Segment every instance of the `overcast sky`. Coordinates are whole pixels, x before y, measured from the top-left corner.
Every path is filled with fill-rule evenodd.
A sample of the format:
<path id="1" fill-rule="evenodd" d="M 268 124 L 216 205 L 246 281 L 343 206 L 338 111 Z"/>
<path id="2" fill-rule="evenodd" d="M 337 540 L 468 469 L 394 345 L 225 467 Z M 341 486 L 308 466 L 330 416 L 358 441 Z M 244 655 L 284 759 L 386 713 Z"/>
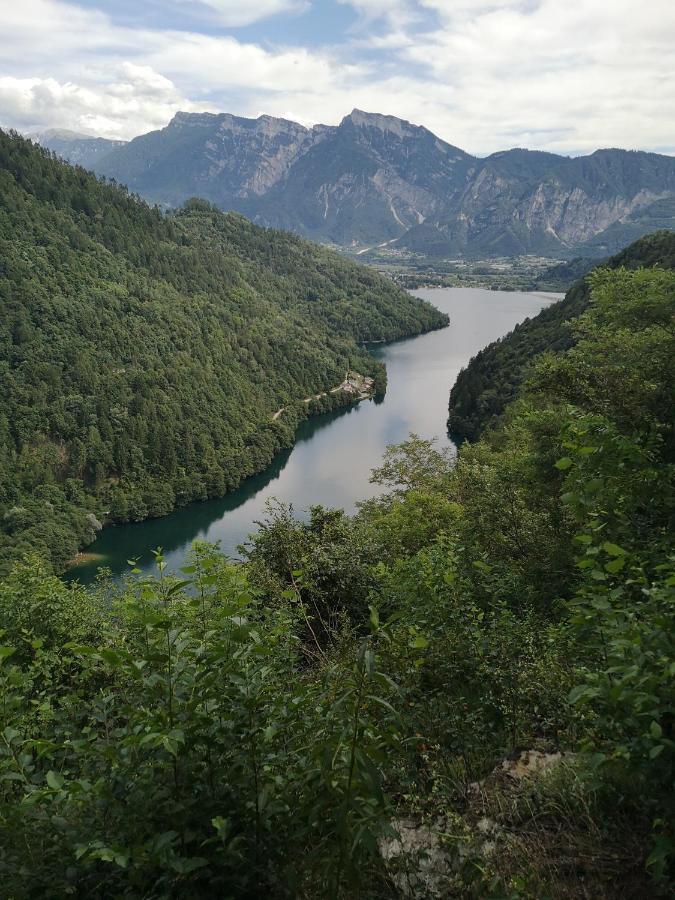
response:
<path id="1" fill-rule="evenodd" d="M 479 155 L 516 146 L 570 153 L 588 152 L 601 147 L 623 147 L 675 153 L 675 0 L 312 0 L 0 0 L 0 126 L 30 131 L 54 126 L 125 139 L 164 126 L 177 110 L 225 111 L 250 117 L 265 113 L 306 123 L 336 123 L 354 107 L 394 115 L 424 125 L 449 142 Z"/>

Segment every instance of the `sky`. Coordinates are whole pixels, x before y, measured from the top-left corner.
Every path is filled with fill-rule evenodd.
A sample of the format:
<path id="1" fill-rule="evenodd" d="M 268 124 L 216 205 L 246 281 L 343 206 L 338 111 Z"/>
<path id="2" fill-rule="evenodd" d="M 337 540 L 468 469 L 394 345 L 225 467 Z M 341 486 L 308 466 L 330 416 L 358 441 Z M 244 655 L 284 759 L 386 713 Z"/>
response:
<path id="1" fill-rule="evenodd" d="M 577 155 L 607 146 L 675 153 L 675 0 L 311 0 L 0 0 L 0 126 L 30 133 L 54 126 L 123 140 L 165 126 L 177 111 L 213 111 L 255 117 L 263 113 L 304 123 L 336 124 L 354 108 L 394 115 L 426 127 L 451 144 L 480 155 L 517 146 Z"/>

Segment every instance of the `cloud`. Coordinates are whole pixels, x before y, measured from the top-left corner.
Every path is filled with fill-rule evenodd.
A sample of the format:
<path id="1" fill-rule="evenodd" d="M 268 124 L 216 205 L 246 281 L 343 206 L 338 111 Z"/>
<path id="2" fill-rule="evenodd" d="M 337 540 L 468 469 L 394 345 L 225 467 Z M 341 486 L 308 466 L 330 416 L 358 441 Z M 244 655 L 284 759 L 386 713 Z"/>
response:
<path id="1" fill-rule="evenodd" d="M 368 73 L 367 67 L 342 63 L 325 53 L 318 54 L 301 47 L 269 50 L 255 44 L 241 42 L 232 37 L 215 37 L 192 33 L 172 32 L 160 45 L 149 49 L 147 59 L 153 67 L 160 70 L 169 70 L 174 78 L 196 89 L 218 85 L 251 92 L 290 93 L 303 92 L 310 86 L 313 93 L 329 92 L 334 85 L 345 85 L 352 78 L 365 78 Z"/>
<path id="2" fill-rule="evenodd" d="M 176 0 L 184 5 L 205 7 L 214 12 L 220 24 L 229 27 L 239 27 L 248 25 L 281 13 L 297 12 L 307 8 L 307 3 L 302 0 Z"/>
<path id="3" fill-rule="evenodd" d="M 376 20 L 383 20 L 396 29 L 400 28 L 413 22 L 418 18 L 419 11 L 415 9 L 415 4 L 410 0 L 338 0 L 339 4 L 351 6 L 358 13 L 361 25 L 369 25 Z"/>
<path id="4" fill-rule="evenodd" d="M 109 83 L 86 86 L 70 82 L 60 82 L 52 78 L 30 78 L 0 77 L 0 113 L 4 122 L 27 132 L 55 126 L 112 138 L 126 138 L 147 130 L 164 126 L 177 109 L 195 110 L 204 108 L 181 95 L 172 82 L 149 67 L 126 62 L 120 65 L 117 71 L 118 78 Z"/>
<path id="5" fill-rule="evenodd" d="M 495 142 L 531 142 L 560 150 L 594 149 L 598 146 L 643 146 L 666 149 L 675 147 L 672 125 L 675 99 L 672 87 L 675 70 L 675 6 L 665 0 L 651 0 L 650 15 L 636 16 L 633 0 L 613 0 L 611 6 L 591 0 L 562 4 L 556 0 L 539 0 L 537 4 L 495 3 L 451 27 L 440 29 L 425 41 L 405 48 L 405 58 L 426 70 L 425 80 L 454 86 L 453 108 L 458 118 L 472 125 L 474 135 L 485 148 L 495 149 Z"/>
<path id="6" fill-rule="evenodd" d="M 21 0 L 0 10 L 0 123 L 22 128 L 53 125 L 128 137 L 164 125 L 177 110 L 222 110 L 242 115 L 273 114 L 304 122 L 336 123 L 354 107 L 400 116 L 426 126 L 443 138 L 472 152 L 484 153 L 516 145 L 571 153 L 613 145 L 675 152 L 675 91 L 675 5 L 669 0 L 647 0 L 645 14 L 637 15 L 633 0 L 613 0 L 612 4 L 581 0 L 565 4 L 557 0 L 346 0 L 361 16 L 354 31 L 324 35 L 324 44 L 293 46 L 276 44 L 269 38 L 251 39 L 259 25 L 249 27 L 246 41 L 218 29 L 128 28 L 100 11 L 71 0 Z M 207 5 L 221 17 L 267 16 L 297 7 L 296 0 L 173 0 L 188 5 Z"/>

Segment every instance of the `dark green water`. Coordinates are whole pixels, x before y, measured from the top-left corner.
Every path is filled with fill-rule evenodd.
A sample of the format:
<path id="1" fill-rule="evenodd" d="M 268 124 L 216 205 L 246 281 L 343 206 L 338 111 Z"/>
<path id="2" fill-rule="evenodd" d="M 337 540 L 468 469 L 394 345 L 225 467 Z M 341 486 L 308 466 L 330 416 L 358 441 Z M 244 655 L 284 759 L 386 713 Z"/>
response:
<path id="1" fill-rule="evenodd" d="M 152 568 L 151 550 L 161 546 L 170 570 L 181 567 L 195 538 L 219 543 L 226 554 L 237 557 L 237 548 L 255 528 L 255 521 L 264 518 L 266 501 L 273 498 L 292 503 L 299 515 L 314 503 L 354 510 L 356 501 L 376 494 L 379 489 L 369 483 L 369 472 L 379 464 L 386 445 L 403 441 L 413 431 L 424 437 L 437 436 L 440 445 L 452 446 L 446 432 L 448 394 L 460 369 L 479 350 L 560 296 L 553 294 L 500 292 L 459 288 L 414 291 L 450 315 L 449 328 L 379 348 L 375 354 L 387 364 L 388 387 L 385 399 L 378 403 L 369 401 L 304 422 L 299 428 L 295 448 L 280 454 L 269 468 L 224 498 L 193 504 L 162 518 L 106 529 L 88 550 L 102 556 L 102 560 L 73 568 L 68 575 L 90 583 L 100 565 L 108 566 L 116 576 L 127 570 L 127 559 L 139 558 L 139 567 L 145 570 Z"/>

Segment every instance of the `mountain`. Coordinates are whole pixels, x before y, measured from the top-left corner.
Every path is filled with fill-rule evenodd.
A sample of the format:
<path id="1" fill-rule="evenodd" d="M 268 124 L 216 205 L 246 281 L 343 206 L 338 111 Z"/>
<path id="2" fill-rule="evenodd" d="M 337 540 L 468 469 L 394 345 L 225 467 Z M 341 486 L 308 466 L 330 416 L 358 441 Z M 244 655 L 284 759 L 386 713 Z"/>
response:
<path id="1" fill-rule="evenodd" d="M 590 293 L 589 284 L 582 278 L 567 293 L 564 299 L 547 307 L 536 316 L 523 322 L 507 335 L 480 351 L 460 373 L 450 392 L 448 428 L 456 439 L 476 440 L 485 429 L 495 423 L 508 405 L 516 396 L 533 360 L 542 353 L 548 351 L 558 352 L 567 350 L 575 343 L 570 324 L 588 308 Z M 675 269 L 675 232 L 661 231 L 642 238 L 602 264 L 609 269 L 651 267 Z"/>
<path id="2" fill-rule="evenodd" d="M 347 392 L 337 391 L 308 404 L 304 400 L 342 384 L 348 368 L 375 377 L 378 390 L 383 390 L 383 367 L 361 347 L 363 341 L 392 339 L 447 325 L 447 317 L 375 272 L 291 234 L 261 229 L 237 214 L 224 214 L 204 201 L 193 201 L 169 217 L 128 195 L 128 191 L 73 168 L 22 138 L 0 133 L 0 568 L 22 551 L 39 551 L 58 568 L 93 534 L 98 522 L 138 520 L 167 513 L 176 505 L 226 493 L 247 476 L 264 469 L 278 450 L 293 443 L 296 424 L 309 412 L 349 402 Z"/>
<path id="3" fill-rule="evenodd" d="M 219 115 L 208 113 L 178 113 L 164 129 L 140 136 L 96 164 L 95 170 L 125 184 L 151 201 L 163 205 L 178 206 L 192 196 L 204 197 L 224 209 L 248 212 L 250 206 L 247 202 L 263 195 L 284 176 L 297 157 L 320 137 L 320 129 L 309 130 L 293 122 L 266 116 L 253 120 L 225 114 Z"/>
<path id="4" fill-rule="evenodd" d="M 49 129 L 30 136 L 42 146 L 50 150 L 66 161 L 87 168 L 95 168 L 105 155 L 116 149 L 125 145 L 125 141 L 108 139 L 63 129 Z"/>
<path id="5" fill-rule="evenodd" d="M 660 227 L 675 228 L 675 158 L 636 151 L 600 150 L 587 157 L 567 158 L 552 154 L 520 150 L 513 150 L 488 156 L 468 181 L 461 196 L 452 200 L 440 215 L 427 218 L 423 224 L 407 233 L 399 243 L 407 248 L 445 255 L 509 256 L 530 253 L 558 254 L 566 248 L 574 248 L 590 256 L 607 255 L 647 232 Z"/>
<path id="6" fill-rule="evenodd" d="M 238 210 L 260 224 L 280 227 L 320 241 L 352 248 L 385 244 L 429 255 L 481 257 L 534 253 L 556 256 L 606 256 L 656 228 L 675 229 L 675 158 L 651 153 L 610 149 L 575 158 L 521 149 L 508 150 L 480 159 L 436 137 L 431 131 L 401 119 L 355 109 L 336 126 L 317 125 L 311 128 L 270 116 L 248 119 L 225 114 L 179 112 L 166 127 L 89 157 L 93 170 L 121 182 L 153 203 L 173 208 L 193 196 L 201 196 L 225 210 Z M 60 144 L 59 154 L 72 158 L 83 151 L 80 140 Z"/>
<path id="7" fill-rule="evenodd" d="M 374 115 L 355 110 L 336 127 L 319 125 L 309 129 L 289 121 L 262 116 L 254 120 L 227 115 L 178 113 L 165 129 L 141 136 L 96 162 L 94 170 L 124 183 L 153 202 L 175 206 L 194 195 L 204 197 L 224 209 L 236 209 L 265 224 L 281 227 L 318 239 L 345 245 L 394 239 L 438 209 L 440 197 L 451 198 L 462 185 L 474 158 L 442 141 L 427 130 L 390 116 Z"/>
<path id="8" fill-rule="evenodd" d="M 363 244 L 393 240 L 434 213 L 439 208 L 440 198 L 453 198 L 460 191 L 473 164 L 471 156 L 439 139 L 426 129 L 393 117 L 354 111 L 335 128 L 321 126 L 316 139 L 263 198 L 257 212 L 263 221 L 342 245 Z"/>

